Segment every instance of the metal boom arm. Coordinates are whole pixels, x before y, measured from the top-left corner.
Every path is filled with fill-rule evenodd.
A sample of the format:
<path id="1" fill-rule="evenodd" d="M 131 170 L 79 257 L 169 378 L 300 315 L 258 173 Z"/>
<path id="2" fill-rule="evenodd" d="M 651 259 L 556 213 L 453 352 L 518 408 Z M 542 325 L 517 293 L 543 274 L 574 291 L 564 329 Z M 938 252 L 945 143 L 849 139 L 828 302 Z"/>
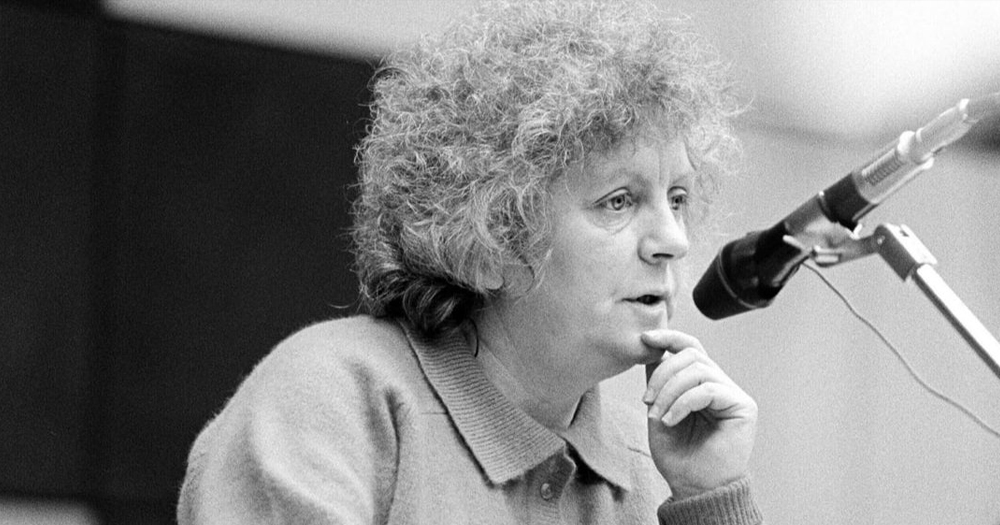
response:
<path id="1" fill-rule="evenodd" d="M 904 281 L 912 278 L 923 292 L 961 335 L 996 376 L 1000 379 L 1000 342 L 994 337 L 940 276 L 932 266 L 937 263 L 934 257 L 908 227 L 883 224 L 878 226 L 872 236 L 878 251 L 881 256 Z"/>

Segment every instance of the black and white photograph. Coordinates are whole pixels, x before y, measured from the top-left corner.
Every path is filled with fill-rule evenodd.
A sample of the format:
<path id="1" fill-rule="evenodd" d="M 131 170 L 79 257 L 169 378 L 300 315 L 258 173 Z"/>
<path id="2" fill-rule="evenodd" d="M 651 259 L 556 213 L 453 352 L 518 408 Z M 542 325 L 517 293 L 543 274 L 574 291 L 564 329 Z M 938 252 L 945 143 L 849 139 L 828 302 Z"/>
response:
<path id="1" fill-rule="evenodd" d="M 0 0 L 0 525 L 276 525 L 535 524 L 788 525 L 817 524 L 1000 525 L 1000 1 L 972 0 Z"/>

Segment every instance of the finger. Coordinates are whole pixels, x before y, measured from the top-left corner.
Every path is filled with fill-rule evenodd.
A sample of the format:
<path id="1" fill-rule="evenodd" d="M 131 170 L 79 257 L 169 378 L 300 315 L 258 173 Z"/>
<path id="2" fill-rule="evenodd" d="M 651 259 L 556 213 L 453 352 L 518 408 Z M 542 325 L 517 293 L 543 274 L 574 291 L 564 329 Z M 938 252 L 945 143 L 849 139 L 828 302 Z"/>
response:
<path id="1" fill-rule="evenodd" d="M 669 353 L 664 355 L 664 359 L 670 354 L 676 354 L 687 348 L 695 348 L 704 353 L 704 350 L 699 340 L 691 335 L 679 331 L 667 329 L 659 329 L 644 332 L 640 335 L 641 341 L 646 345 L 656 349 L 665 350 Z M 651 363 L 646 365 L 646 376 L 648 381 L 653 371 L 660 363 Z"/>
<path id="2" fill-rule="evenodd" d="M 666 329 L 658 329 L 644 332 L 640 335 L 642 342 L 647 345 L 654 348 L 666 350 L 671 353 L 676 353 L 686 348 L 691 347 L 696 348 L 704 352 L 704 348 L 698 339 L 688 334 L 676 330 Z"/>
<path id="3" fill-rule="evenodd" d="M 705 383 L 712 383 L 729 384 L 730 380 L 720 369 L 701 362 L 695 361 L 688 366 L 680 370 L 670 378 L 656 394 L 647 413 L 648 417 L 652 419 L 660 419 L 679 397 L 687 391 Z"/>
<path id="4" fill-rule="evenodd" d="M 713 361 L 702 351 L 694 347 L 689 347 L 674 355 L 667 355 L 655 366 L 647 366 L 647 387 L 642 400 L 647 404 L 651 403 L 663 386 L 678 372 L 696 362 L 702 362 L 711 367 L 719 368 L 717 364 Z"/>
<path id="5" fill-rule="evenodd" d="M 743 398 L 737 389 L 727 387 L 719 383 L 703 383 L 684 392 L 670 407 L 661 419 L 666 426 L 673 426 L 679 423 L 694 412 L 707 411 L 715 418 L 722 419 L 727 419 L 735 416 Z"/>

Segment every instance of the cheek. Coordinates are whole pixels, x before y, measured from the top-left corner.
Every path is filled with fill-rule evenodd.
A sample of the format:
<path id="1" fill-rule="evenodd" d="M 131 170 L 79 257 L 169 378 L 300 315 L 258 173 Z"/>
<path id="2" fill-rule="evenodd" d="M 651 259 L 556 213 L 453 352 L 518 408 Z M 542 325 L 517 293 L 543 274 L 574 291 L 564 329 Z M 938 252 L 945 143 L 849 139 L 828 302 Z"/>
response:
<path id="1" fill-rule="evenodd" d="M 605 291 L 616 288 L 616 284 L 624 279 L 629 265 L 630 256 L 636 252 L 617 235 L 596 241 L 581 242 L 572 250 L 561 249 L 552 252 L 550 272 L 546 278 L 552 277 L 553 284 L 580 290 L 584 294 L 590 292 Z"/>
<path id="2" fill-rule="evenodd" d="M 601 293 L 605 294 L 616 289 L 616 284 L 627 277 L 626 273 L 638 252 L 633 229 L 628 227 L 615 230 L 610 230 L 594 223 L 582 215 L 567 214 L 568 216 L 553 238 L 552 250 L 546 264 L 544 282 L 549 282 L 555 290 L 561 289 L 564 297 L 568 295 L 579 297 Z"/>

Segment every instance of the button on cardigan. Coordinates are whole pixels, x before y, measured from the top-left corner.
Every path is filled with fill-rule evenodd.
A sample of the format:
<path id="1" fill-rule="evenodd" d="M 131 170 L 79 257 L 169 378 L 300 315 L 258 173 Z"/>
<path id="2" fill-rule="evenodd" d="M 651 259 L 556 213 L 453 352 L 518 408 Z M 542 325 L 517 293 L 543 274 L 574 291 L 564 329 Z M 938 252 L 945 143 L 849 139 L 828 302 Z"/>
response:
<path id="1" fill-rule="evenodd" d="M 220 412 L 203 430 L 192 447 L 178 506 L 179 524 L 387 524 L 658 523 L 745 524 L 761 522 L 746 479 L 682 502 L 668 502 L 669 488 L 656 470 L 648 452 L 642 407 L 617 406 L 601 398 L 598 387 L 585 394 L 569 430 L 557 435 L 511 404 L 488 380 L 461 333 L 428 341 L 398 322 L 361 316 L 325 322 L 304 329 L 283 342 L 259 363 Z"/>

